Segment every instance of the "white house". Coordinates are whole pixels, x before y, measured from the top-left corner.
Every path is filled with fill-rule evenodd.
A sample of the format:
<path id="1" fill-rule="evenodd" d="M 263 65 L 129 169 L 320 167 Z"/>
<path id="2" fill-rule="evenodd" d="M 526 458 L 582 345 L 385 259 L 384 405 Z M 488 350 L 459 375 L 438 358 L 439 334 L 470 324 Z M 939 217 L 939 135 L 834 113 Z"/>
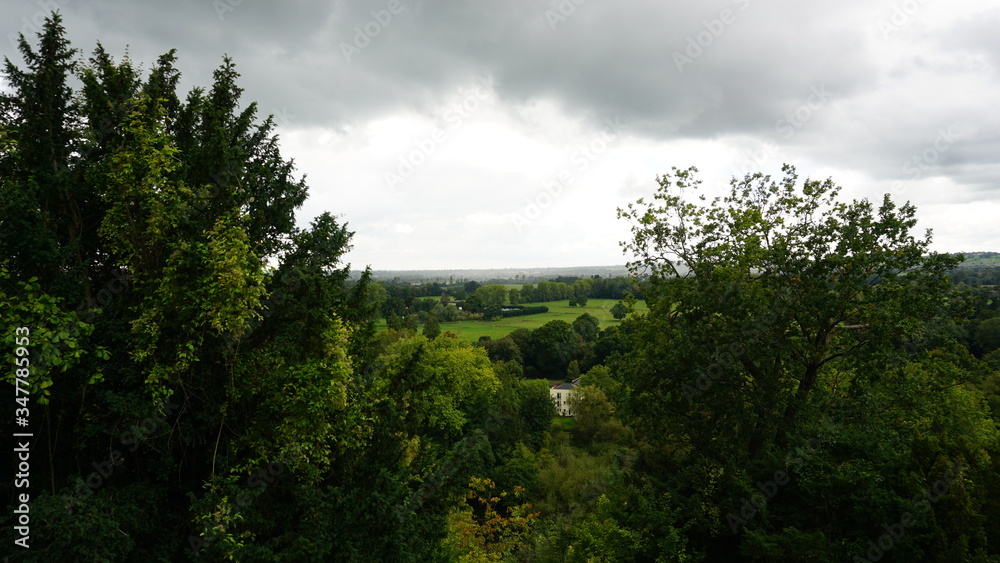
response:
<path id="1" fill-rule="evenodd" d="M 569 400 L 575 388 L 579 386 L 579 379 L 572 382 L 563 383 L 552 386 L 549 391 L 550 397 L 553 401 L 556 407 L 557 412 L 559 416 L 574 416 Z"/>

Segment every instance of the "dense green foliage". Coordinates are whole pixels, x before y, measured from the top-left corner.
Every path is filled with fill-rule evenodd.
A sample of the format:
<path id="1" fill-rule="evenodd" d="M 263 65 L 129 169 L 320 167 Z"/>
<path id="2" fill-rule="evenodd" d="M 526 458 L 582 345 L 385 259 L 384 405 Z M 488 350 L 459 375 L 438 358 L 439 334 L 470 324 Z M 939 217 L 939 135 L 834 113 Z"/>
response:
<path id="1" fill-rule="evenodd" d="M 652 276 L 646 294 L 651 313 L 633 323 L 635 351 L 623 364 L 631 392 L 628 405 L 641 454 L 634 486 L 669 496 L 657 521 L 684 535 L 688 552 L 715 560 L 887 560 L 987 560 L 998 552 L 995 535 L 986 524 L 997 517 L 995 498 L 998 436 L 981 384 L 989 371 L 941 325 L 949 320 L 946 272 L 960 260 L 928 252 L 929 239 L 911 236 L 915 210 L 911 205 L 896 206 L 887 196 L 878 208 L 866 201 L 840 202 L 832 181 L 799 181 L 793 168 L 786 167 L 783 180 L 754 176 L 733 182 L 729 196 L 709 203 L 687 198 L 699 188 L 692 169 L 663 177 L 654 201 L 638 203 L 619 213 L 633 223 L 633 240 L 625 245 Z M 947 478 L 939 491 L 926 500 L 921 491 Z"/>
<path id="2" fill-rule="evenodd" d="M 234 62 L 224 58 L 210 87 L 179 95 L 174 53 L 165 53 L 145 75 L 129 60 L 116 61 L 99 46 L 88 60 L 79 60 L 54 14 L 34 45 L 22 38 L 23 68 L 8 60 L 4 73 L 12 91 L 0 97 L 0 334 L 8 366 L 17 359 L 18 327 L 30 327 L 31 548 L 17 552 L 18 561 L 59 561 L 1000 561 L 1000 300 L 988 269 L 954 270 L 961 258 L 929 252 L 930 235 L 915 237 L 915 208 L 891 202 L 841 201 L 833 181 L 800 181 L 791 166 L 780 181 L 758 175 L 733 181 L 729 195 L 713 201 L 690 197 L 700 189 L 693 168 L 665 175 L 655 195 L 618 212 L 633 228 L 624 246 L 645 278 L 559 278 L 511 289 L 499 284 L 378 284 L 367 270 L 354 281 L 342 259 L 353 233 L 327 213 L 300 230 L 293 219 L 308 190 L 279 149 L 273 121 L 242 101 Z M 470 344 L 447 331 L 459 319 L 524 315 L 560 299 L 566 316 Z M 569 399 L 574 418 L 556 418 L 550 382 L 580 379 Z M 7 481 L 3 541 L 13 546 L 17 488 Z M 594 307 L 593 299 L 614 300 L 609 313 Z M 2 413 L 12 421 L 15 405 L 5 400 Z"/>
<path id="3" fill-rule="evenodd" d="M 8 60 L 4 73 L 14 92 L 2 97 L 0 183 L 0 312 L 5 357 L 13 357 L 16 326 L 31 328 L 32 388 L 31 547 L 20 560 L 267 560 L 431 560 L 442 556 L 447 517 L 474 474 L 494 468 L 498 452 L 517 444 L 499 442 L 500 430 L 523 429 L 526 441 L 551 412 L 537 412 L 537 398 L 511 381 L 501 395 L 498 376 L 484 351 L 454 339 L 407 336 L 381 351 L 374 338 L 381 297 L 367 274 L 352 284 L 341 260 L 352 234 L 327 213 L 315 219 L 306 231 L 295 227 L 294 212 L 306 198 L 306 186 L 280 154 L 271 118 L 258 119 L 255 104 L 242 105 L 234 63 L 224 59 L 210 87 L 178 95 L 174 53 L 163 55 L 144 78 L 128 58 L 117 63 L 99 46 L 85 62 L 68 46 L 59 16 L 51 17 L 35 47 L 22 39 L 23 69 Z M 7 516 L 3 541 L 12 546 L 14 530 Z M 16 498 L 11 481 L 6 482 L 8 504 Z M 9 400 L 3 410 L 13 419 Z"/>

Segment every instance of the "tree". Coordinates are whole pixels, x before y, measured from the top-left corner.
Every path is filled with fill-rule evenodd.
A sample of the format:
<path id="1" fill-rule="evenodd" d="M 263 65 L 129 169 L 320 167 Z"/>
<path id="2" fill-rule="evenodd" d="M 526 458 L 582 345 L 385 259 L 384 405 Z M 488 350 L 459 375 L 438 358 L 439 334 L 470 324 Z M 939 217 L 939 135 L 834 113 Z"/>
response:
<path id="1" fill-rule="evenodd" d="M 582 279 L 574 282 L 570 288 L 571 296 L 570 306 L 571 305 L 575 304 L 582 307 L 586 306 L 592 287 L 592 283 L 590 279 Z"/>
<path id="2" fill-rule="evenodd" d="M 998 372 L 1000 372 L 1000 349 L 988 353 L 983 356 L 983 361 L 993 369 Z M 1000 386 L 997 387 L 1000 389 Z M 1000 393 L 997 394 L 1000 396 Z"/>
<path id="3" fill-rule="evenodd" d="M 594 364 L 600 364 L 609 365 L 627 356 L 634 346 L 638 344 L 632 336 L 631 331 L 631 327 L 624 324 L 611 326 L 603 330 L 599 333 L 597 342 L 594 345 Z"/>
<path id="4" fill-rule="evenodd" d="M 531 346 L 533 365 L 544 374 L 557 378 L 565 375 L 568 364 L 578 349 L 577 336 L 570 324 L 560 320 L 553 320 L 533 331 L 531 339 Z"/>
<path id="5" fill-rule="evenodd" d="M 457 307 L 452 304 L 435 303 L 429 314 L 434 316 L 441 322 L 450 322 L 458 320 L 459 314 Z"/>
<path id="6" fill-rule="evenodd" d="M 522 380 L 516 388 L 519 406 L 518 410 L 520 417 L 524 422 L 526 435 L 525 442 L 536 448 L 540 445 L 546 432 L 550 429 L 552 421 L 557 413 L 549 392 L 549 386 L 546 380 Z"/>
<path id="7" fill-rule="evenodd" d="M 486 307 L 481 295 L 477 294 L 472 294 L 467 297 L 463 304 L 463 310 L 473 313 L 482 313 Z"/>
<path id="8" fill-rule="evenodd" d="M 533 331 L 527 329 L 519 328 L 508 334 L 505 338 L 510 338 L 515 344 L 523 357 L 525 364 L 533 357 L 532 340 Z"/>
<path id="9" fill-rule="evenodd" d="M 409 416 L 414 426 L 409 430 L 412 435 L 437 435 L 440 439 L 459 436 L 467 423 L 473 420 L 482 420 L 500 385 L 487 354 L 481 348 L 456 338 L 437 338 L 431 341 L 423 336 L 415 336 L 392 344 L 379 361 L 388 380 L 405 375 L 420 384 L 408 400 L 414 401 L 414 408 Z"/>
<path id="10" fill-rule="evenodd" d="M 620 405 L 625 405 L 628 399 L 629 391 L 620 381 L 615 378 L 611 370 L 603 365 L 596 365 L 584 374 L 581 378 L 580 384 L 583 386 L 596 388 L 601 390 L 612 404 L 615 409 Z"/>
<path id="11" fill-rule="evenodd" d="M 495 305 L 491 305 L 486 307 L 483 313 L 483 320 L 494 320 L 502 318 L 502 310 L 499 306 Z"/>
<path id="12" fill-rule="evenodd" d="M 519 347 L 509 335 L 499 339 L 486 341 L 482 345 L 486 351 L 492 362 L 515 362 L 519 364 L 523 364 L 523 357 Z"/>
<path id="13" fill-rule="evenodd" d="M 521 291 L 515 288 L 509 289 L 509 301 L 511 305 L 519 305 L 522 301 L 521 295 Z"/>
<path id="14" fill-rule="evenodd" d="M 402 317 L 394 313 L 391 313 L 386 320 L 388 328 L 394 330 L 402 330 L 404 327 L 404 322 Z"/>
<path id="15" fill-rule="evenodd" d="M 931 236 L 918 240 L 908 234 L 915 223 L 915 208 L 908 204 L 898 208 L 887 196 L 878 210 L 865 200 L 848 204 L 836 202 L 839 189 L 830 181 L 807 181 L 799 188 L 794 168 L 785 166 L 785 177 L 779 184 L 760 174 L 732 184 L 732 193 L 703 207 L 685 200 L 685 190 L 698 188 L 694 168 L 661 178 L 655 203 L 632 205 L 618 215 L 632 221 L 633 241 L 624 245 L 640 258 L 629 266 L 648 270 L 657 293 L 647 300 L 672 330 L 667 337 L 673 338 L 679 328 L 713 343 L 735 342 L 724 365 L 754 379 L 766 412 L 781 412 L 781 419 L 756 426 L 750 449 L 755 452 L 768 440 L 778 438 L 802 410 L 821 373 L 833 363 L 851 359 L 873 358 L 873 353 L 892 354 L 901 338 L 912 335 L 919 311 L 930 308 L 937 294 L 948 286 L 943 274 L 957 263 L 955 258 L 927 252 Z M 770 334 L 786 326 L 787 343 L 749 348 L 741 345 L 747 338 Z M 682 393 L 700 396 L 696 389 L 685 388 Z"/>
<path id="16" fill-rule="evenodd" d="M 535 302 L 544 302 L 556 299 L 552 296 L 551 291 L 552 283 L 547 281 L 538 282 L 533 291 L 534 299 Z"/>
<path id="17" fill-rule="evenodd" d="M 406 315 L 406 306 L 404 301 L 398 297 L 392 296 L 388 296 L 382 303 L 381 312 L 383 317 L 387 319 L 394 315 L 397 316 L 402 317 Z"/>
<path id="18" fill-rule="evenodd" d="M 531 303 L 539 301 L 536 297 L 535 287 L 531 284 L 525 283 L 520 290 L 521 300 L 524 303 Z"/>
<path id="19" fill-rule="evenodd" d="M 592 342 L 596 340 L 600 331 L 599 327 L 600 321 L 594 316 L 588 313 L 584 313 L 575 319 L 572 324 L 573 330 L 582 337 L 585 342 Z"/>
<path id="20" fill-rule="evenodd" d="M 624 304 L 620 301 L 612 307 L 610 311 L 612 315 L 615 319 L 620 321 L 628 315 L 628 311 Z"/>
<path id="21" fill-rule="evenodd" d="M 620 439 L 625 430 L 623 425 L 613 417 L 614 410 L 605 393 L 598 387 L 584 385 L 576 387 L 570 398 L 570 405 L 577 423 L 573 430 L 574 443 L 582 447 L 590 447 L 600 443 L 613 443 Z"/>
<path id="22" fill-rule="evenodd" d="M 294 559 L 328 558 L 329 530 L 348 530 L 353 505 L 384 523 L 382 537 L 444 517 L 441 509 L 430 520 L 393 518 L 392 507 L 345 501 L 316 483 L 349 483 L 358 497 L 375 474 L 395 477 L 401 465 L 398 415 L 377 410 L 396 397 L 386 382 L 372 377 L 373 326 L 380 300 L 367 272 L 348 285 L 349 268 L 341 262 L 353 233 L 326 213 L 303 229 L 296 226 L 295 213 L 306 197 L 306 186 L 280 152 L 272 118 L 259 118 L 255 104 L 243 102 L 234 63 L 224 58 L 208 89 L 196 88 L 180 101 L 173 51 L 160 56 L 144 78 L 128 58 L 117 63 L 99 46 L 89 60 L 76 64 L 57 13 L 46 19 L 36 50 L 22 37 L 18 44 L 27 68 L 7 62 L 4 74 L 10 84 L 0 103 L 0 230 L 26 235 L 0 238 L 1 325 L 32 319 L 35 379 L 50 400 L 29 431 L 47 441 L 48 463 L 32 465 L 32 477 L 47 485 L 32 497 L 39 521 L 59 524 L 37 528 L 28 560 L 141 560 L 190 558 L 192 549 L 206 559 L 273 559 L 293 532 L 296 546 L 283 554 Z M 358 533 L 346 546 L 369 541 L 368 551 L 393 560 L 406 531 L 376 547 L 370 529 Z M 409 474 L 374 486 L 400 503 L 411 494 Z M 285 478 L 269 481 L 265 492 L 242 479 L 263 467 L 280 467 Z M 91 479 L 75 459 L 104 460 L 118 448 L 128 463 L 104 465 Z M 295 527 L 309 516 L 326 519 L 311 531 Z M 378 431 L 357 421 L 379 419 Z"/>
<path id="23" fill-rule="evenodd" d="M 422 334 L 426 339 L 432 340 L 442 333 L 437 318 L 432 313 L 428 318 L 423 327 Z"/>
<path id="24" fill-rule="evenodd" d="M 485 307 L 495 306 L 500 308 L 507 300 L 508 296 L 508 292 L 505 286 L 498 284 L 490 284 L 477 288 L 474 295 L 478 296 Z"/>
<path id="25" fill-rule="evenodd" d="M 416 331 L 420 324 L 420 316 L 416 313 L 410 313 L 403 318 L 403 328 L 413 331 Z"/>
<path id="26" fill-rule="evenodd" d="M 450 304 L 445 306 L 444 306 L 442 310 L 439 315 L 439 319 L 444 322 L 451 322 L 459 320 L 460 314 L 458 307 L 454 304 Z"/>
<path id="27" fill-rule="evenodd" d="M 709 202 L 688 197 L 699 188 L 694 168 L 659 177 L 660 187 L 650 202 L 640 200 L 618 214 L 632 223 L 632 239 L 622 245 L 637 258 L 629 267 L 650 274 L 645 296 L 651 312 L 633 322 L 637 347 L 618 371 L 618 379 L 632 388 L 630 407 L 649 447 L 647 463 L 665 469 L 653 478 L 671 482 L 672 488 L 697 490 L 707 485 L 706 474 L 683 472 L 683 463 L 709 464 L 725 477 L 714 493 L 697 493 L 675 505 L 685 518 L 702 518 L 687 509 L 702 504 L 739 506 L 741 495 L 749 494 L 754 480 L 774 471 L 775 456 L 834 430 L 825 430 L 822 421 L 843 416 L 850 420 L 871 412 L 865 401 L 888 380 L 898 381 L 908 350 L 918 351 L 926 321 L 940 308 L 942 292 L 949 286 L 945 274 L 959 259 L 930 252 L 930 234 L 918 239 L 909 233 L 916 223 L 913 205 L 896 206 L 887 195 L 878 208 L 865 200 L 842 203 L 832 180 L 799 182 L 794 167 L 784 166 L 784 178 L 777 182 L 759 174 L 732 181 L 729 194 Z M 812 525 L 814 508 L 804 501 L 796 505 L 782 503 L 783 511 L 750 522 L 761 538 L 788 540 L 766 535 L 782 527 Z M 934 392 L 962 380 L 961 369 L 953 366 L 941 370 L 938 382 L 915 391 L 927 402 Z M 708 548 L 709 558 L 723 558 L 738 553 L 741 536 L 730 536 Z M 827 510 L 827 523 L 813 528 L 821 536 L 834 520 L 841 529 L 857 529 L 859 524 Z M 705 520 L 698 535 L 706 547 L 718 522 Z M 951 459 L 963 454 L 956 442 L 940 454 Z M 900 503 L 913 489 L 895 492 Z M 891 461 L 875 471 L 894 471 Z M 893 519 L 886 511 L 872 518 Z"/>
<path id="28" fill-rule="evenodd" d="M 36 51 L 22 35 L 17 46 L 26 63 L 24 71 L 7 59 L 3 73 L 13 92 L 0 95 L 0 148 L 0 215 L 3 232 L 18 235 L 0 237 L 0 255 L 13 258 L 9 266 L 16 279 L 38 278 L 45 291 L 76 304 L 83 297 L 93 301 L 90 273 L 92 254 L 97 249 L 96 232 L 102 215 L 99 197 L 85 191 L 80 181 L 74 145 L 78 145 L 82 118 L 68 81 L 78 66 L 73 60 L 78 51 L 69 47 L 60 15 L 56 14 L 46 20 L 38 36 L 39 44 Z"/>
<path id="29" fill-rule="evenodd" d="M 505 491 L 497 492 L 495 483 L 487 479 L 471 477 L 467 502 L 448 515 L 449 535 L 445 542 L 452 559 L 460 563 L 472 563 L 498 561 L 523 560 L 523 553 L 530 541 L 530 532 L 539 513 L 531 511 L 531 505 L 526 503 L 514 505 L 504 511 L 497 504 L 509 495 Z M 523 487 L 515 485 L 512 496 L 516 499 L 524 493 Z"/>
<path id="30" fill-rule="evenodd" d="M 1000 349 L 1000 315 L 980 322 L 976 330 L 976 341 L 983 354 L 987 354 L 995 350 Z"/>
<path id="31" fill-rule="evenodd" d="M 623 293 L 622 300 L 627 310 L 628 314 L 634 312 L 637 300 L 632 292 L 625 291 Z"/>
<path id="32" fill-rule="evenodd" d="M 580 375 L 580 371 L 579 362 L 575 359 L 570 361 L 567 367 L 566 378 L 571 381 L 576 380 Z"/>
<path id="33" fill-rule="evenodd" d="M 563 282 L 543 281 L 538 284 L 535 290 L 536 301 L 553 301 L 567 299 L 572 295 L 570 286 Z"/>

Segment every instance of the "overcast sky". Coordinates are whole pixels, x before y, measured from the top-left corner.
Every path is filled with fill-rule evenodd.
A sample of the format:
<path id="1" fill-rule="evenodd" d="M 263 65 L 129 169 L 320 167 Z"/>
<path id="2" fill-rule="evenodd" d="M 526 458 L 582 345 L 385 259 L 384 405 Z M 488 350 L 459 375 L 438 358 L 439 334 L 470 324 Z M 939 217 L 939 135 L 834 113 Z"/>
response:
<path id="1" fill-rule="evenodd" d="M 325 210 L 341 216 L 356 233 L 348 259 L 356 268 L 403 269 L 565 266 L 625 263 L 618 242 L 628 237 L 628 224 L 616 219 L 615 209 L 654 191 L 656 175 L 695 164 L 709 190 L 719 192 L 731 176 L 759 170 L 777 175 L 782 162 L 794 163 L 802 177 L 833 178 L 847 197 L 880 200 L 887 191 L 918 206 L 919 229 L 933 228 L 936 251 L 1000 250 L 1000 6 L 995 1 L 889 0 L 711 0 L 698 2 L 581 0 L 448 1 L 388 0 L 349 2 L 234 0 L 141 1 L 3 0 L 1 54 L 19 63 L 10 38 L 20 30 L 31 36 L 49 8 L 59 7 L 73 45 L 88 55 L 99 40 L 116 58 L 125 53 L 148 68 L 158 55 L 177 47 L 184 89 L 207 85 L 225 53 L 235 58 L 246 97 L 277 118 L 284 153 L 307 178 L 311 196 L 298 214 L 301 227 Z"/>

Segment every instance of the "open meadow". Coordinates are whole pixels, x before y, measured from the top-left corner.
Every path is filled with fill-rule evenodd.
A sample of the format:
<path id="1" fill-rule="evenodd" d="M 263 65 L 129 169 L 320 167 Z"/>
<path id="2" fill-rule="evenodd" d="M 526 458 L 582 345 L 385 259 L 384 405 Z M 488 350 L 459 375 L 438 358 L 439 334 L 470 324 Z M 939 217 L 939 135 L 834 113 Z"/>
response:
<path id="1" fill-rule="evenodd" d="M 570 307 L 567 300 L 526 304 L 530 306 L 545 306 L 549 308 L 548 313 L 506 318 L 493 321 L 469 320 L 439 323 L 442 332 L 449 331 L 468 341 L 475 342 L 482 336 L 489 336 L 494 339 L 502 338 L 518 328 L 535 329 L 553 320 L 563 320 L 570 323 L 585 312 L 598 318 L 602 329 L 617 323 L 609 311 L 620 300 L 612 299 L 595 299 L 591 298 L 586 307 Z M 644 301 L 636 301 L 635 312 L 644 312 L 648 310 Z M 381 319 L 378 325 L 379 331 L 386 328 L 385 319 Z"/>

